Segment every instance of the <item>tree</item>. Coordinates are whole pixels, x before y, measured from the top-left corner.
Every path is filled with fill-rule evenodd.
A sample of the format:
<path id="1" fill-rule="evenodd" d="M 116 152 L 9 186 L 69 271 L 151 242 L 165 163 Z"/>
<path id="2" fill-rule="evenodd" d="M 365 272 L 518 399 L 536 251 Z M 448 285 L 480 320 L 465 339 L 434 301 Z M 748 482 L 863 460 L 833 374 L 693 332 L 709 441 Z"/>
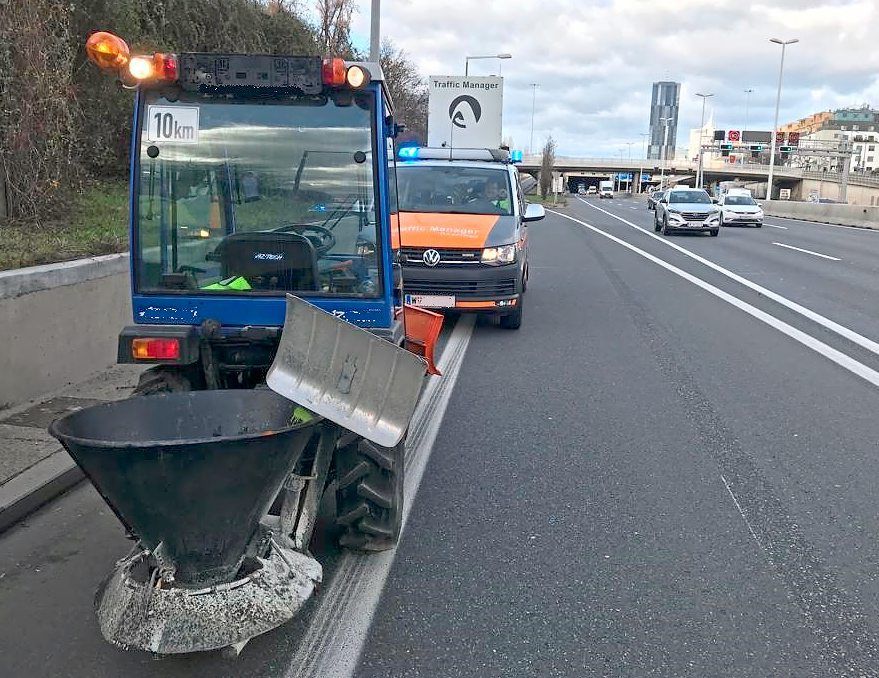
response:
<path id="1" fill-rule="evenodd" d="M 355 0 L 318 0 L 317 5 L 319 40 L 327 55 L 346 58 L 353 56 L 353 52 L 350 40 L 351 19 L 355 8 Z"/>
<path id="2" fill-rule="evenodd" d="M 395 108 L 397 121 L 407 127 L 407 138 L 426 143 L 427 136 L 428 92 L 427 84 L 418 71 L 417 67 L 403 50 L 398 50 L 391 41 L 385 40 L 381 45 L 380 62 L 388 89 Z"/>
<path id="3" fill-rule="evenodd" d="M 556 143 L 550 135 L 543 147 L 542 152 L 541 167 L 539 177 L 539 186 L 541 197 L 545 199 L 547 195 L 551 190 L 555 157 L 555 153 Z"/>

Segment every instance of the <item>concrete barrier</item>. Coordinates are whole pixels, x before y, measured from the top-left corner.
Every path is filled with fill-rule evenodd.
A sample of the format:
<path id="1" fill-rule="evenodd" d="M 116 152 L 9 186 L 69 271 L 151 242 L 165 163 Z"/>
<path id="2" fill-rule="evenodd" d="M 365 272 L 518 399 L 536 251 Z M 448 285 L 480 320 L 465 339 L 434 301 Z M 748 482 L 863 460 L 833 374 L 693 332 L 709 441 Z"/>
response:
<path id="1" fill-rule="evenodd" d="M 0 272 L 0 405 L 2 409 L 81 381 L 115 363 L 118 331 L 132 322 L 128 254 L 124 253 Z"/>
<path id="2" fill-rule="evenodd" d="M 804 220 L 879 229 L 879 206 L 869 206 L 772 200 L 762 201 L 764 211 L 767 216 L 785 217 Z"/>

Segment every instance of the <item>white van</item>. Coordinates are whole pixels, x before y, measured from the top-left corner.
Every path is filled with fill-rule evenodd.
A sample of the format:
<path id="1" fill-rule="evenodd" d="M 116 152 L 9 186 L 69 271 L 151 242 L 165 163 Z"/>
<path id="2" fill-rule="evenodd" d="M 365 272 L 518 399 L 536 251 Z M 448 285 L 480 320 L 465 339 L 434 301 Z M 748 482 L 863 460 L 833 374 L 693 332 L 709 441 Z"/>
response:
<path id="1" fill-rule="evenodd" d="M 599 188 L 599 198 L 614 198 L 614 191 L 613 182 L 608 180 L 600 181 Z"/>

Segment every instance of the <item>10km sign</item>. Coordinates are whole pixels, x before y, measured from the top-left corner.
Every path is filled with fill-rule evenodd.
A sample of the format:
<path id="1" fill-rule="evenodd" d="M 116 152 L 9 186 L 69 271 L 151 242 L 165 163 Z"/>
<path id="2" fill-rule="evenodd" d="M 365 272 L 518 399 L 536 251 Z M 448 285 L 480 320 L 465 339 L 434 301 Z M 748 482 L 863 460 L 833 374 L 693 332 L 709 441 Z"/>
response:
<path id="1" fill-rule="evenodd" d="M 147 141 L 154 142 L 198 143 L 199 107 L 161 106 L 153 105 L 148 107 L 147 117 L 143 124 L 147 127 Z"/>

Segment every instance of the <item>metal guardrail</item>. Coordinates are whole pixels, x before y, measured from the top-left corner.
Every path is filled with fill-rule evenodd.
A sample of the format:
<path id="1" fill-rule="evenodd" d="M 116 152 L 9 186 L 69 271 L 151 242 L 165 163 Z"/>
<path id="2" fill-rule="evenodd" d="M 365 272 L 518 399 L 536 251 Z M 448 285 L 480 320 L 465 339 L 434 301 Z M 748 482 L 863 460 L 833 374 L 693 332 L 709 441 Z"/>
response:
<path id="1" fill-rule="evenodd" d="M 846 182 L 850 185 L 858 185 L 870 187 L 879 187 L 879 176 L 870 176 L 853 172 L 848 174 Z M 811 170 L 803 170 L 802 173 L 803 178 L 825 181 L 833 183 L 839 183 L 840 179 L 840 173 L 836 172 L 827 172 Z"/>

